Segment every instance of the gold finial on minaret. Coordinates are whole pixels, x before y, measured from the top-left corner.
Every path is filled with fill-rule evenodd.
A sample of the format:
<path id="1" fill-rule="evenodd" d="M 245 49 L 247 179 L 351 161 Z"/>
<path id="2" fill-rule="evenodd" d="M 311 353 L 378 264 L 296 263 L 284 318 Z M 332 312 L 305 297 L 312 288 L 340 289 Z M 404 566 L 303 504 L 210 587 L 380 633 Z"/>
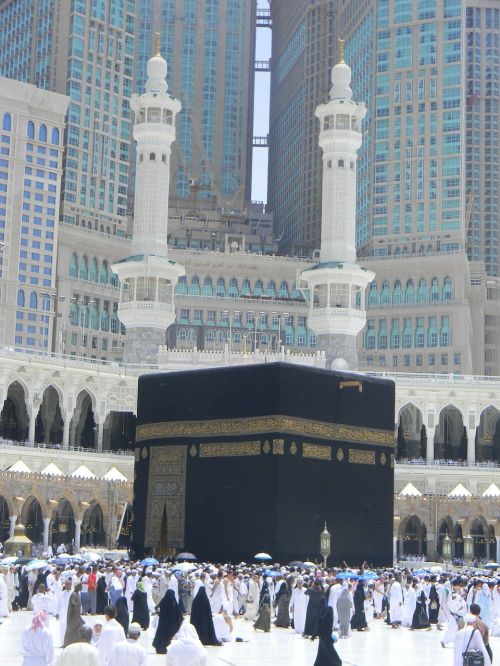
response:
<path id="1" fill-rule="evenodd" d="M 344 55 L 345 57 L 345 43 L 344 39 L 339 39 L 338 42 L 338 64 L 345 64 Z"/>
<path id="2" fill-rule="evenodd" d="M 160 56 L 161 54 L 161 45 L 160 47 L 161 33 L 159 32 L 155 32 L 154 52 L 154 56 Z"/>

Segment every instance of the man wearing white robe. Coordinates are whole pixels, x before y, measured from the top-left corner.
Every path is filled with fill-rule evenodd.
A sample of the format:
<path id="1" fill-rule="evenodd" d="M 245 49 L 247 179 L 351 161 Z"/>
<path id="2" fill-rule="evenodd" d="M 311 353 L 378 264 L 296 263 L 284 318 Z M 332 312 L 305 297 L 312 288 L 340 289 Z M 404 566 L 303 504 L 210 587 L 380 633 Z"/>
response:
<path id="1" fill-rule="evenodd" d="M 447 628 L 441 643 L 443 647 L 454 641 L 459 629 L 457 618 L 463 618 L 467 612 L 467 607 L 466 602 L 462 595 L 460 586 L 456 585 L 453 589 L 451 596 L 448 601 L 448 606 L 450 614 L 450 617 Z"/>
<path id="2" fill-rule="evenodd" d="M 491 661 L 479 631 L 474 629 L 472 625 L 477 619 L 473 614 L 466 614 L 464 617 L 465 627 L 457 632 L 454 642 L 454 657 L 453 666 L 464 666 L 463 654 L 466 650 L 475 651 L 479 651 L 483 654 L 484 666 L 491 666 Z"/>
<path id="3" fill-rule="evenodd" d="M 342 587 L 340 583 L 334 583 L 330 588 L 329 594 L 328 596 L 327 605 L 331 607 L 333 611 L 333 628 L 337 628 L 338 626 L 337 599 L 339 598 Z"/>
<path id="4" fill-rule="evenodd" d="M 403 592 L 403 596 L 404 600 L 403 605 L 403 615 L 401 623 L 403 627 L 411 627 L 414 613 L 416 608 L 417 598 L 416 591 L 409 580 Z M 392 614 L 391 619 L 392 621 Z"/>
<path id="5" fill-rule="evenodd" d="M 126 580 L 126 588 L 124 594 L 126 598 L 129 612 L 133 612 L 133 604 L 132 597 L 136 589 L 137 584 L 138 580 L 137 570 L 133 569 L 127 577 Z"/>
<path id="6" fill-rule="evenodd" d="M 52 594 L 46 590 L 45 585 L 40 584 L 37 589 L 37 593 L 32 596 L 32 601 L 33 611 L 35 614 L 41 611 L 46 611 L 48 615 L 53 614 L 54 608 L 54 599 Z"/>
<path id="7" fill-rule="evenodd" d="M 42 612 L 37 614 L 34 618 L 31 627 L 24 630 L 21 636 L 21 654 L 23 657 L 23 666 L 52 666 L 53 663 L 54 651 L 52 635 L 49 629 L 45 626 L 46 614 Z"/>
<path id="8" fill-rule="evenodd" d="M 385 579 L 381 578 L 377 581 L 375 581 L 373 594 L 373 598 L 375 611 L 375 616 L 380 617 L 382 613 L 383 600 L 385 591 L 384 588 L 384 580 Z"/>
<path id="9" fill-rule="evenodd" d="M 9 613 L 9 598 L 7 585 L 3 573 L 0 573 L 0 617 L 8 617 Z"/>
<path id="10" fill-rule="evenodd" d="M 72 592 L 72 583 L 70 579 L 66 579 L 64 588 L 61 593 L 58 606 L 56 613 L 56 617 L 59 621 L 59 629 L 60 645 L 64 645 L 64 640 L 67 624 L 67 619 L 69 602 Z"/>
<path id="11" fill-rule="evenodd" d="M 8 606 L 9 613 L 12 609 L 12 605 L 16 596 L 17 591 L 16 588 L 16 571 L 14 567 L 10 567 L 10 570 L 5 569 L 4 574 L 5 582 L 7 586 Z"/>
<path id="12" fill-rule="evenodd" d="M 92 628 L 84 624 L 79 630 L 78 634 L 79 638 L 79 642 L 71 644 L 64 649 L 56 662 L 56 666 L 101 666 L 100 656 L 97 648 L 90 644 L 92 636 Z"/>
<path id="13" fill-rule="evenodd" d="M 97 645 L 98 650 L 101 656 L 101 662 L 102 666 L 107 666 L 113 649 L 116 644 L 126 640 L 125 632 L 121 624 L 118 623 L 116 619 L 116 608 L 113 606 L 107 606 L 105 610 L 105 622 L 100 636 Z"/>
<path id="14" fill-rule="evenodd" d="M 176 576 L 171 571 L 168 580 L 168 589 L 170 589 L 174 591 L 175 597 L 177 602 L 179 602 L 179 591 L 178 580 Z"/>
<path id="15" fill-rule="evenodd" d="M 207 585 L 207 576 L 205 572 L 202 572 L 199 576 L 195 581 L 192 598 L 194 599 L 200 587 L 205 587 L 207 590 L 207 596 L 210 597 L 209 591 L 210 593 L 210 591 Z"/>
<path id="16" fill-rule="evenodd" d="M 303 579 L 299 577 L 297 580 L 297 586 L 293 589 L 289 605 L 290 612 L 293 616 L 294 628 L 295 633 L 303 634 L 304 630 L 309 598 L 303 585 Z"/>
<path id="17" fill-rule="evenodd" d="M 403 619 L 403 594 L 399 576 L 398 575 L 391 585 L 389 593 L 389 611 L 391 624 L 393 628 L 397 628 L 401 623 Z"/>
<path id="18" fill-rule="evenodd" d="M 148 608 L 150 613 L 154 611 L 155 606 L 152 594 L 152 572 L 148 571 L 144 577 L 143 575 L 142 581 L 143 589 L 147 596 L 147 600 Z"/>
<path id="19" fill-rule="evenodd" d="M 108 662 L 108 666 L 143 666 L 146 662 L 146 654 L 144 649 L 138 642 L 141 632 L 140 626 L 134 623 L 129 626 L 128 635 L 128 639 L 115 644 L 111 652 Z"/>

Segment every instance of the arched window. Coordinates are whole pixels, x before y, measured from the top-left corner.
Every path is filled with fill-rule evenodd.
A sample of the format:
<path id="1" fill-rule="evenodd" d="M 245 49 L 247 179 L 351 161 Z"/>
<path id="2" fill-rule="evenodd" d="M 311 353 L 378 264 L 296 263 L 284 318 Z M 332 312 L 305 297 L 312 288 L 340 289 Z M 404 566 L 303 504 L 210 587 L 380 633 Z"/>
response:
<path id="1" fill-rule="evenodd" d="M 116 311 L 113 311 L 111 318 L 111 332 L 114 333 L 119 333 L 120 331 L 120 323 Z"/>
<path id="2" fill-rule="evenodd" d="M 430 302 L 434 303 L 439 302 L 440 298 L 440 291 L 439 287 L 438 280 L 435 276 L 431 281 L 430 298 Z"/>
<path id="3" fill-rule="evenodd" d="M 372 350 L 376 348 L 375 320 L 367 320 L 367 331 L 365 335 L 365 349 Z"/>
<path id="4" fill-rule="evenodd" d="M 403 326 L 403 336 L 402 334 L 403 341 L 403 345 L 402 343 L 403 348 L 412 348 L 412 322 L 411 318 L 405 318 Z"/>
<path id="5" fill-rule="evenodd" d="M 5 113 L 3 117 L 3 120 L 2 127 L 4 131 L 10 132 L 12 123 L 11 116 L 9 113 Z"/>
<path id="6" fill-rule="evenodd" d="M 383 282 L 380 300 L 381 305 L 385 305 L 389 303 L 390 299 L 389 283 L 387 280 Z"/>
<path id="7" fill-rule="evenodd" d="M 107 262 L 103 261 L 100 268 L 99 277 L 99 282 L 102 284 L 107 284 L 108 282 L 108 269 Z"/>
<path id="8" fill-rule="evenodd" d="M 55 145 L 59 145 L 60 137 L 59 129 L 57 128 L 53 128 L 52 131 L 52 144 Z"/>
<path id="9" fill-rule="evenodd" d="M 200 287 L 200 281 L 198 276 L 194 275 L 191 280 L 191 282 L 190 291 L 191 295 L 197 296 L 201 294 Z"/>
<path id="10" fill-rule="evenodd" d="M 30 303 L 29 307 L 32 309 L 37 309 L 38 307 L 38 300 L 37 293 L 35 292 L 31 292 L 30 297 Z"/>
<path id="11" fill-rule="evenodd" d="M 17 293 L 17 305 L 20 307 L 24 307 L 25 305 L 25 297 L 24 290 L 20 289 L 19 289 Z"/>
<path id="12" fill-rule="evenodd" d="M 288 298 L 288 293 L 289 295 L 288 289 L 288 285 L 286 281 L 282 281 L 280 285 L 280 289 L 279 296 L 281 298 Z"/>
<path id="13" fill-rule="evenodd" d="M 204 296 L 212 296 L 213 294 L 213 288 L 212 279 L 210 276 L 206 276 L 204 280 L 203 293 Z"/>
<path id="14" fill-rule="evenodd" d="M 116 287 L 119 285 L 119 281 L 117 273 L 111 272 L 109 281 L 112 286 Z"/>
<path id="15" fill-rule="evenodd" d="M 452 284 L 451 279 L 448 275 L 444 280 L 443 293 L 443 301 L 448 302 L 452 301 Z"/>
<path id="16" fill-rule="evenodd" d="M 410 304 L 414 303 L 415 298 L 413 280 L 409 279 L 407 282 L 405 293 L 405 302 L 406 304 Z"/>
<path id="17" fill-rule="evenodd" d="M 75 253 L 73 253 L 71 257 L 70 262 L 69 273 L 70 277 L 77 278 L 78 276 L 78 262 L 77 257 Z"/>
<path id="18" fill-rule="evenodd" d="M 79 278 L 83 280 L 88 280 L 88 265 L 87 258 L 83 255 L 80 265 Z"/>
<path id="19" fill-rule="evenodd" d="M 257 296 L 261 296 L 263 292 L 263 284 L 261 280 L 260 279 L 256 281 L 254 289 L 254 295 Z"/>
<path id="20" fill-rule="evenodd" d="M 440 346 L 443 347 L 449 346 L 451 343 L 451 332 L 449 322 L 449 317 L 444 315 L 441 319 L 440 342 Z"/>
<path id="21" fill-rule="evenodd" d="M 27 137 L 31 139 L 34 139 L 35 135 L 35 131 L 34 124 L 32 121 L 28 121 L 27 126 Z"/>
<path id="22" fill-rule="evenodd" d="M 272 280 L 270 280 L 268 284 L 267 291 L 267 295 L 271 297 L 276 297 L 276 286 L 274 281 Z"/>
<path id="23" fill-rule="evenodd" d="M 379 349 L 387 349 L 388 343 L 388 339 L 387 328 L 385 319 L 381 319 L 379 323 L 379 327 L 378 346 Z"/>
<path id="24" fill-rule="evenodd" d="M 213 330 L 212 329 L 208 329 L 206 332 L 206 340 L 209 341 L 213 342 L 215 339 L 215 335 Z"/>
<path id="25" fill-rule="evenodd" d="M 400 280 L 396 280 L 394 286 L 394 288 L 392 300 L 393 304 L 398 305 L 402 303 L 403 296 L 401 284 Z"/>
<path id="26" fill-rule="evenodd" d="M 425 347 L 425 339 L 424 318 L 422 317 L 417 317 L 416 321 L 415 340 L 415 348 L 421 348 Z"/>
<path id="27" fill-rule="evenodd" d="M 46 142 L 47 140 L 47 129 L 45 125 L 46 124 L 41 124 L 39 130 L 39 140 L 43 142 Z"/>
<path id="28" fill-rule="evenodd" d="M 100 324 L 101 331 L 109 332 L 109 323 L 110 321 L 109 314 L 108 310 L 104 309 L 101 313 Z"/>
<path id="29" fill-rule="evenodd" d="M 78 307 L 76 303 L 72 303 L 70 307 L 70 324 L 73 326 L 78 326 L 79 317 L 78 316 Z"/>
<path id="30" fill-rule="evenodd" d="M 99 312 L 96 304 L 92 308 L 90 318 L 90 327 L 95 330 L 99 330 L 100 325 L 100 321 Z"/>
<path id="31" fill-rule="evenodd" d="M 219 277 L 217 280 L 216 292 L 216 296 L 220 297 L 224 297 L 225 295 L 225 281 L 223 277 Z"/>
<path id="32" fill-rule="evenodd" d="M 97 283 L 99 281 L 98 278 L 98 267 L 96 258 L 93 258 L 91 262 L 89 278 L 90 280 Z"/>
<path id="33" fill-rule="evenodd" d="M 429 320 L 428 337 L 428 341 L 427 343 L 429 347 L 437 347 L 438 343 L 437 319 L 436 317 L 430 317 Z"/>
<path id="34" fill-rule="evenodd" d="M 425 303 L 427 300 L 427 293 L 426 282 L 425 278 L 421 278 L 419 281 L 419 285 L 417 295 L 417 302 L 420 303 Z"/>
<path id="35" fill-rule="evenodd" d="M 339 168 L 343 168 L 345 163 L 343 159 L 339 159 L 341 160 L 338 160 L 338 166 Z"/>
<path id="36" fill-rule="evenodd" d="M 150 161 L 155 161 L 156 157 L 156 155 L 153 151 L 152 153 L 150 153 L 149 157 Z"/>
<path id="37" fill-rule="evenodd" d="M 232 278 L 231 278 L 229 287 L 228 291 L 228 295 L 231 297 L 236 298 L 239 296 L 238 287 L 238 283 L 237 279 L 234 277 Z"/>
<path id="38" fill-rule="evenodd" d="M 251 290 L 250 283 L 249 279 L 245 278 L 242 283 L 242 287 L 241 294 L 244 295 L 251 295 Z"/>
<path id="39" fill-rule="evenodd" d="M 374 281 L 370 284 L 370 288 L 368 296 L 368 305 L 371 306 L 378 305 L 378 296 L 377 285 L 376 281 Z"/>

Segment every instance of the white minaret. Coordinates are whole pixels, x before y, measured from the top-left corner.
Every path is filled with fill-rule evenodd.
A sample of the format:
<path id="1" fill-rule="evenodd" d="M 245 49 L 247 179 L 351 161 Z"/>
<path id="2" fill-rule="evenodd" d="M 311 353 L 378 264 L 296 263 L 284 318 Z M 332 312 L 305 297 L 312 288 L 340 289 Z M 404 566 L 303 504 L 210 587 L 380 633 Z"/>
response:
<path id="1" fill-rule="evenodd" d="M 308 325 L 317 334 L 318 348 L 326 352 L 328 367 L 335 360 L 334 367 L 356 369 L 358 365 L 356 341 L 366 322 L 365 303 L 365 289 L 376 275 L 356 264 L 355 232 L 356 228 L 356 172 L 357 152 L 362 143 L 361 122 L 366 114 L 365 104 L 352 101 L 351 78 L 351 69 L 344 61 L 344 47 L 341 39 L 339 63 L 332 70 L 332 84 L 329 101 L 316 107 L 316 115 L 320 121 L 319 144 L 323 151 L 322 215 L 320 263 L 303 272 L 301 278 L 306 282 L 310 297 Z"/>
<path id="2" fill-rule="evenodd" d="M 175 320 L 174 292 L 179 277 L 185 274 L 185 268 L 167 257 L 168 247 L 167 243 L 171 145 L 175 138 L 175 118 L 181 107 L 180 102 L 169 94 L 166 80 L 167 64 L 164 58 L 160 55 L 158 38 L 156 53 L 148 62 L 147 71 L 148 75 L 144 95 L 132 95 L 131 106 L 135 114 L 133 136 L 137 143 L 136 178 L 132 255 L 115 263 L 112 269 L 118 274 L 121 284 L 118 316 L 127 329 L 124 358 L 125 363 L 156 364 L 159 346 L 165 343 L 165 331 Z"/>

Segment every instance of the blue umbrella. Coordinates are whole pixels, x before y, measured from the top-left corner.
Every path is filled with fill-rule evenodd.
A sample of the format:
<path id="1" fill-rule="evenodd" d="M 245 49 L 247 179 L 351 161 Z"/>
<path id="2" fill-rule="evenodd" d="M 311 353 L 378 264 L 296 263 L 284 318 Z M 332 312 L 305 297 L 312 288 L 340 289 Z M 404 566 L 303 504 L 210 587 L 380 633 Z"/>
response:
<path id="1" fill-rule="evenodd" d="M 336 575 L 337 580 L 338 579 L 342 579 L 340 580 L 347 579 L 359 579 L 358 575 L 352 572 L 341 572 Z"/>
<path id="2" fill-rule="evenodd" d="M 359 580 L 366 582 L 367 581 L 374 581 L 374 580 L 379 578 L 379 576 L 375 575 L 376 576 L 371 575 L 373 576 L 364 575 L 359 578 Z"/>
<path id="3" fill-rule="evenodd" d="M 281 576 L 281 574 L 279 571 L 273 570 L 268 570 L 270 571 L 266 571 L 264 575 L 266 577 L 272 577 L 272 578 Z"/>
<path id="4" fill-rule="evenodd" d="M 151 558 L 145 558 L 145 559 L 141 561 L 141 565 L 146 566 L 158 565 L 159 563 L 159 561 L 154 558 L 150 557 Z"/>

